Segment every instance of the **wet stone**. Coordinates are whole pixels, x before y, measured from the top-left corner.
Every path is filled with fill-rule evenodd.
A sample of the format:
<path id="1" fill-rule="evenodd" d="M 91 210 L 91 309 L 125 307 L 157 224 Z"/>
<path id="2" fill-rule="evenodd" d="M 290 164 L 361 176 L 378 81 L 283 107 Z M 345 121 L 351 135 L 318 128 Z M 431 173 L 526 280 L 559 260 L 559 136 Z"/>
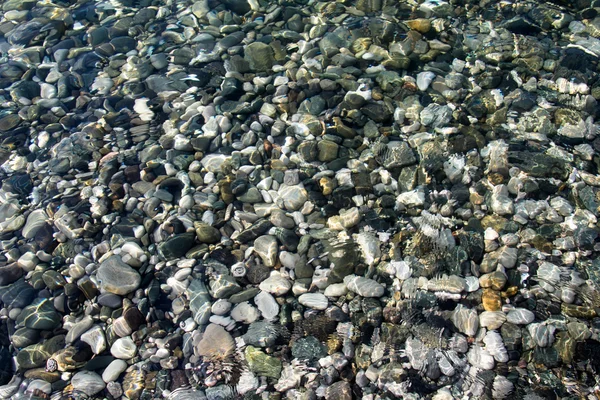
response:
<path id="1" fill-rule="evenodd" d="M 97 278 L 100 283 L 100 287 L 102 291 L 120 295 L 125 295 L 137 289 L 141 282 L 140 274 L 128 265 L 122 261 L 121 256 L 111 256 L 103 262 L 98 269 L 97 274 Z"/>
<path id="2" fill-rule="evenodd" d="M 281 360 L 271 356 L 269 356 L 260 350 L 252 346 L 247 346 L 244 352 L 244 354 L 250 370 L 259 376 L 264 376 L 276 379 L 278 379 L 281 373 L 282 367 Z"/>
<path id="3" fill-rule="evenodd" d="M 158 245 L 158 251 L 161 256 L 165 259 L 169 260 L 174 258 L 178 258 L 184 256 L 193 246 L 195 242 L 196 234 L 190 232 L 186 232 L 188 233 L 179 234 L 171 237 Z"/>
<path id="4" fill-rule="evenodd" d="M 32 304 L 24 308 L 16 322 L 23 325 L 28 328 L 43 330 L 52 330 L 60 324 L 61 318 L 60 314 L 56 312 L 55 308 L 50 300 L 41 298 L 33 301 Z"/>

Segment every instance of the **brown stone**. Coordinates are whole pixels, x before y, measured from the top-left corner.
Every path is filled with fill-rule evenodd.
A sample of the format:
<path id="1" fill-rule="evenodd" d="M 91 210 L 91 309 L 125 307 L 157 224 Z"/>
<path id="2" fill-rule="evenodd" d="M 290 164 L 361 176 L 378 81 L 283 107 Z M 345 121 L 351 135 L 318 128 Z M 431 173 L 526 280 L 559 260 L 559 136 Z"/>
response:
<path id="1" fill-rule="evenodd" d="M 421 33 L 428 33 L 431 28 L 431 23 L 429 19 L 423 18 L 417 18 L 419 19 L 409 20 L 405 22 L 408 27 Z"/>
<path id="2" fill-rule="evenodd" d="M 479 278 L 480 286 L 483 288 L 490 288 L 499 291 L 503 289 L 507 281 L 507 277 L 503 272 L 499 271 L 494 271 L 494 272 L 483 275 Z"/>
<path id="3" fill-rule="evenodd" d="M 501 296 L 497 291 L 490 289 L 483 289 L 482 301 L 485 311 L 497 311 L 501 310 L 502 304 Z"/>
<path id="4" fill-rule="evenodd" d="M 334 383 L 327 388 L 325 392 L 325 400 L 352 400 L 353 397 L 351 387 L 349 383 L 345 381 L 339 381 Z"/>

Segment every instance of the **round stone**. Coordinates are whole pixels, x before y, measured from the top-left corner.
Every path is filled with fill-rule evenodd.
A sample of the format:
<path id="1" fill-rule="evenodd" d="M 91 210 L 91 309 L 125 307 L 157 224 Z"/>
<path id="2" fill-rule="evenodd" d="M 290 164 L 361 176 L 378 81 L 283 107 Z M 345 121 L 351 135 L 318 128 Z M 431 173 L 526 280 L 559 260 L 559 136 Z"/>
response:
<path id="1" fill-rule="evenodd" d="M 524 325 L 529 324 L 534 321 L 535 317 L 534 313 L 532 311 L 522 308 L 516 308 L 512 310 L 507 314 L 507 321 L 514 324 L 519 325 Z"/>
<path id="2" fill-rule="evenodd" d="M 107 366 L 102 374 L 102 380 L 106 383 L 116 381 L 121 374 L 127 369 L 128 365 L 124 360 L 119 359 L 115 359 Z"/>
<path id="3" fill-rule="evenodd" d="M 119 295 L 126 295 L 136 290 L 139 286 L 141 282 L 141 275 L 127 264 L 123 262 L 120 256 L 112 256 L 102 262 L 102 263 L 98 269 L 96 276 L 100 284 L 100 287 L 103 292 L 108 292 Z"/>
<path id="4" fill-rule="evenodd" d="M 299 296 L 298 300 L 302 305 L 318 310 L 325 310 L 328 306 L 328 300 L 326 296 L 320 293 L 306 293 Z"/>
<path id="5" fill-rule="evenodd" d="M 74 389 L 83 392 L 89 396 L 93 396 L 101 392 L 106 386 L 100 375 L 95 372 L 91 371 L 80 371 L 73 375 L 71 379 L 71 383 Z"/>
<path id="6" fill-rule="evenodd" d="M 137 351 L 137 347 L 133 341 L 130 337 L 125 337 L 116 340 L 113 344 L 110 349 L 111 354 L 115 357 L 120 359 L 127 360 L 132 358 L 136 355 Z"/>

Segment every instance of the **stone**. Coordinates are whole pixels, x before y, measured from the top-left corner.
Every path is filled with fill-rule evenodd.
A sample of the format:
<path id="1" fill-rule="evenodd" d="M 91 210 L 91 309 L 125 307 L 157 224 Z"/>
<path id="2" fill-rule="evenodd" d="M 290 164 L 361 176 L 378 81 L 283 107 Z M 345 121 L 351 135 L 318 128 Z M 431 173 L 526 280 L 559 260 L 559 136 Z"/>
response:
<path id="1" fill-rule="evenodd" d="M 302 208 L 308 199 L 308 195 L 307 190 L 300 186 L 291 186 L 281 185 L 278 193 L 283 202 L 283 206 L 288 210 L 292 211 L 296 211 Z"/>
<path id="2" fill-rule="evenodd" d="M 106 386 L 105 382 L 103 381 L 101 376 L 95 372 L 91 371 L 79 371 L 73 375 L 71 379 L 71 383 L 74 389 L 82 392 L 89 396 L 93 396 L 101 392 Z"/>
<path id="3" fill-rule="evenodd" d="M 250 69 L 254 71 L 261 72 L 267 71 L 271 69 L 274 63 L 274 52 L 272 47 L 265 43 L 259 42 L 254 42 L 246 46 L 244 50 L 244 59 L 248 62 Z"/>
<path id="4" fill-rule="evenodd" d="M 8 265 L 0 268 L 0 286 L 6 286 L 13 283 L 19 279 L 23 274 L 23 269 L 16 263 L 12 263 Z"/>
<path id="5" fill-rule="evenodd" d="M 103 327 L 96 325 L 85 332 L 81 336 L 81 340 L 89 345 L 93 353 L 97 355 L 102 353 L 107 347 L 107 342 Z"/>
<path id="6" fill-rule="evenodd" d="M 380 297 L 384 295 L 385 289 L 382 285 L 375 281 L 371 279 L 354 275 L 349 275 L 344 278 L 344 282 L 347 288 L 351 291 L 358 294 L 363 297 Z"/>
<path id="7" fill-rule="evenodd" d="M 209 324 L 206 328 L 202 336 L 202 339 L 195 348 L 195 352 L 200 356 L 207 358 L 205 359 L 221 358 L 223 359 L 233 354 L 236 348 L 235 343 L 232 337 L 222 326 L 215 324 Z"/>
<path id="8" fill-rule="evenodd" d="M 195 220 L 194 227 L 196 232 L 196 236 L 201 243 L 207 243 L 211 244 L 218 243 L 221 239 L 221 234 L 219 230 L 205 223 L 200 222 Z"/>
<path id="9" fill-rule="evenodd" d="M 0 293 L 2 301 L 5 307 L 16 308 L 23 308 L 31 304 L 36 295 L 36 290 L 28 283 L 21 279 L 9 285 L 8 287 L 0 288 Z"/>
<path id="10" fill-rule="evenodd" d="M 353 396 L 351 387 L 349 383 L 345 381 L 339 381 L 332 384 L 326 388 L 325 393 L 325 400 L 352 400 Z"/>
<path id="11" fill-rule="evenodd" d="M 16 114 L 10 114 L 0 118 L 0 132 L 6 132 L 18 126 L 21 121 L 20 117 Z"/>
<path id="12" fill-rule="evenodd" d="M 409 166 L 415 164 L 417 160 L 412 149 L 410 147 L 407 142 L 390 142 L 385 150 L 382 156 L 383 160 L 383 166 L 387 169 Z"/>
<path id="13" fill-rule="evenodd" d="M 39 209 L 31 212 L 27 218 L 26 222 L 22 230 L 22 234 L 25 239 L 30 239 L 34 238 L 38 231 L 45 225 L 48 218 L 46 213 L 43 209 Z"/>
<path id="14" fill-rule="evenodd" d="M 280 296 L 285 294 L 291 289 L 292 285 L 291 281 L 283 276 L 277 271 L 273 271 L 269 277 L 260 283 L 259 289 L 277 296 Z"/>
<path id="15" fill-rule="evenodd" d="M 103 292 L 108 292 L 119 295 L 126 295 L 136 290 L 139 286 L 141 282 L 141 277 L 139 273 L 127 264 L 123 262 L 120 256 L 112 256 L 103 261 L 97 271 L 96 276 L 100 284 L 100 287 Z"/>
<path id="16" fill-rule="evenodd" d="M 507 322 L 518 325 L 525 325 L 529 324 L 534 321 L 535 317 L 533 312 L 524 308 L 516 308 L 508 312 L 507 317 Z"/>
<path id="17" fill-rule="evenodd" d="M 251 324 L 252 323 L 259 319 L 260 315 L 256 307 L 252 306 L 248 301 L 244 301 L 237 304 L 232 310 L 230 315 L 233 320 L 247 324 Z"/>
<path id="18" fill-rule="evenodd" d="M 221 274 L 215 279 L 210 281 L 210 286 L 213 297 L 219 299 L 223 299 L 228 298 L 232 295 L 241 291 L 242 287 L 238 284 L 233 276 L 229 275 Z"/>
<path id="19" fill-rule="evenodd" d="M 82 334 L 92 327 L 93 323 L 93 319 L 89 316 L 84 316 L 81 320 L 72 326 L 66 336 L 66 343 L 72 343 L 76 340 L 79 339 Z"/>
<path id="20" fill-rule="evenodd" d="M 192 232 L 188 232 L 184 233 L 175 235 L 160 243 L 157 248 L 159 253 L 164 259 L 169 260 L 176 258 L 182 257 L 194 246 L 195 242 L 196 234 Z"/>
<path id="21" fill-rule="evenodd" d="M 19 315 L 16 321 L 18 325 L 23 325 L 28 328 L 43 330 L 51 330 L 60 325 L 61 320 L 61 316 L 55 309 L 51 301 L 46 298 L 37 298 L 31 305 L 24 308 Z"/>
<path id="22" fill-rule="evenodd" d="M 485 310 L 491 312 L 496 311 L 500 311 L 502 306 L 502 301 L 501 296 L 499 292 L 493 289 L 485 288 L 482 295 L 482 303 Z"/>
<path id="23" fill-rule="evenodd" d="M 111 354 L 116 358 L 126 360 L 133 358 L 137 353 L 137 346 L 130 337 L 124 337 L 116 340 L 112 345 L 110 349 Z"/>
<path id="24" fill-rule="evenodd" d="M 119 359 L 115 359 L 105 368 L 102 374 L 102 380 L 107 383 L 117 380 L 122 373 L 127 369 L 128 365 L 126 361 Z"/>
<path id="25" fill-rule="evenodd" d="M 269 293 L 262 291 L 257 295 L 255 296 L 254 301 L 263 318 L 266 320 L 274 320 L 278 316 L 280 308 L 279 305 L 273 296 Z"/>
<path id="26" fill-rule="evenodd" d="M 477 311 L 473 309 L 470 309 L 460 304 L 459 304 L 454 311 L 452 315 L 452 321 L 459 332 L 466 334 L 468 336 L 475 336 L 479 327 L 479 321 Z"/>
<path id="27" fill-rule="evenodd" d="M 495 330 L 499 329 L 506 320 L 506 315 L 501 311 L 483 311 L 479 316 L 479 325 L 490 330 Z"/>
<path id="28" fill-rule="evenodd" d="M 247 332 L 242 338 L 246 344 L 256 347 L 269 347 L 273 346 L 280 335 L 280 332 L 274 324 L 267 321 L 261 320 L 250 324 Z"/>
<path id="29" fill-rule="evenodd" d="M 318 151 L 318 157 L 319 161 L 323 162 L 327 162 L 332 161 L 336 159 L 338 155 L 338 149 L 339 147 L 337 143 L 327 140 L 323 140 L 317 143 Z"/>
<path id="30" fill-rule="evenodd" d="M 274 267 L 277 261 L 278 249 L 277 240 L 275 236 L 268 235 L 264 235 L 257 238 L 254 242 L 254 250 L 261 258 L 266 267 Z"/>
<path id="31" fill-rule="evenodd" d="M 306 293 L 298 296 L 298 302 L 304 306 L 312 308 L 316 310 L 324 310 L 329 306 L 328 300 L 326 296 L 320 293 Z"/>
<path id="32" fill-rule="evenodd" d="M 276 379 L 280 377 L 282 369 L 282 363 L 280 359 L 268 355 L 253 346 L 247 346 L 244 352 L 245 358 L 248 364 L 248 368 L 253 372 L 259 376 L 264 376 Z"/>
<path id="33" fill-rule="evenodd" d="M 27 328 L 20 328 L 15 331 L 11 336 L 11 341 L 13 345 L 17 348 L 24 348 L 31 345 L 38 343 L 40 336 L 40 331 L 35 329 Z"/>
<path id="34" fill-rule="evenodd" d="M 189 306 L 194 316 L 194 321 L 202 326 L 207 323 L 210 317 L 211 299 L 207 289 L 202 279 L 195 279 L 190 284 L 186 290 L 186 295 L 189 300 Z"/>
<path id="35" fill-rule="evenodd" d="M 482 275 L 479 279 L 480 286 L 483 288 L 490 288 L 497 291 L 502 290 L 507 282 L 507 278 L 506 274 L 500 271 L 496 271 L 491 273 Z"/>
<path id="36" fill-rule="evenodd" d="M 302 360 L 307 360 L 312 361 L 321 359 L 327 355 L 327 351 L 326 346 L 321 343 L 318 339 L 313 336 L 308 336 L 306 337 L 300 338 L 293 343 L 291 351 L 293 357 Z"/>

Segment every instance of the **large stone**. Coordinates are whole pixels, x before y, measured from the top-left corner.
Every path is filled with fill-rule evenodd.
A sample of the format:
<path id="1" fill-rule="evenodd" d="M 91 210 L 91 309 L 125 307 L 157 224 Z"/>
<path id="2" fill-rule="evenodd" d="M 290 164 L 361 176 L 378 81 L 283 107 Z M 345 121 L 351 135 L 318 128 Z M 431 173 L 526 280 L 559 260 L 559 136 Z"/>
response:
<path id="1" fill-rule="evenodd" d="M 259 376 L 264 376 L 276 379 L 280 378 L 282 367 L 282 363 L 280 359 L 267 355 L 260 350 L 252 346 L 247 346 L 244 352 L 247 363 L 250 370 Z"/>
<path id="2" fill-rule="evenodd" d="M 206 287 L 202 279 L 195 279 L 190 284 L 186 290 L 186 294 L 189 300 L 189 306 L 194 316 L 194 321 L 199 324 L 202 325 L 206 324 L 210 318 L 212 305 L 210 296 Z"/>
<path id="3" fill-rule="evenodd" d="M 318 157 L 319 161 L 323 162 L 327 162 L 332 161 L 336 159 L 338 154 L 338 149 L 339 147 L 337 143 L 327 140 L 323 140 L 318 143 L 318 150 L 319 152 Z"/>
<path id="4" fill-rule="evenodd" d="M 367 278 L 353 275 L 349 275 L 344 278 L 344 282 L 349 290 L 363 297 L 380 297 L 384 295 L 385 289 L 383 286 L 374 280 Z"/>
<path id="5" fill-rule="evenodd" d="M 413 151 L 410 147 L 407 142 L 390 142 L 385 150 L 382 156 L 383 162 L 383 166 L 387 169 L 408 166 L 416 163 L 416 158 Z"/>
<path id="6" fill-rule="evenodd" d="M 33 303 L 22 310 L 17 319 L 17 324 L 22 325 L 28 328 L 43 330 L 51 330 L 60 325 L 61 317 L 59 313 L 57 313 L 51 301 L 46 298 L 38 298 Z"/>
<path id="7" fill-rule="evenodd" d="M 264 264 L 268 267 L 274 267 L 277 261 L 278 249 L 277 240 L 275 236 L 268 235 L 264 235 L 257 238 L 254 242 L 254 249 L 256 253 L 260 256 Z"/>
<path id="8" fill-rule="evenodd" d="M 221 236 L 219 230 L 205 223 L 197 221 L 194 222 L 194 226 L 198 240 L 202 243 L 207 243 L 212 244 L 220 242 Z"/>
<path id="9" fill-rule="evenodd" d="M 75 374 L 71 379 L 71 383 L 74 389 L 84 393 L 89 396 L 93 396 L 100 392 L 105 388 L 106 384 L 102 379 L 100 375 L 95 372 L 91 371 L 80 371 Z"/>
<path id="10" fill-rule="evenodd" d="M 100 287 L 103 292 L 108 292 L 119 295 L 126 295 L 136 290 L 139 286 L 141 282 L 141 275 L 127 264 L 123 262 L 120 256 L 111 256 L 103 262 L 98 269 L 96 276 L 100 284 Z"/>
<path id="11" fill-rule="evenodd" d="M 196 235 L 192 232 L 187 232 L 185 233 L 179 234 L 171 237 L 166 240 L 158 245 L 158 252 L 164 259 L 169 260 L 176 258 L 182 257 L 194 246 Z"/>
<path id="12" fill-rule="evenodd" d="M 287 210 L 294 211 L 299 210 L 304 204 L 308 199 L 308 194 L 306 190 L 301 186 L 291 186 L 281 185 L 278 193 L 280 197 L 283 201 L 283 205 Z"/>
<path id="13" fill-rule="evenodd" d="M 265 43 L 259 42 L 254 42 L 248 45 L 247 45 L 244 51 L 245 57 L 244 57 L 249 64 L 251 70 L 260 72 L 267 71 L 271 69 L 274 63 L 274 52 L 272 47 Z"/>
<path id="14" fill-rule="evenodd" d="M 320 293 L 306 293 L 298 296 L 298 301 L 304 306 L 312 308 L 316 310 L 325 310 L 328 306 L 328 300 L 326 296 Z"/>

